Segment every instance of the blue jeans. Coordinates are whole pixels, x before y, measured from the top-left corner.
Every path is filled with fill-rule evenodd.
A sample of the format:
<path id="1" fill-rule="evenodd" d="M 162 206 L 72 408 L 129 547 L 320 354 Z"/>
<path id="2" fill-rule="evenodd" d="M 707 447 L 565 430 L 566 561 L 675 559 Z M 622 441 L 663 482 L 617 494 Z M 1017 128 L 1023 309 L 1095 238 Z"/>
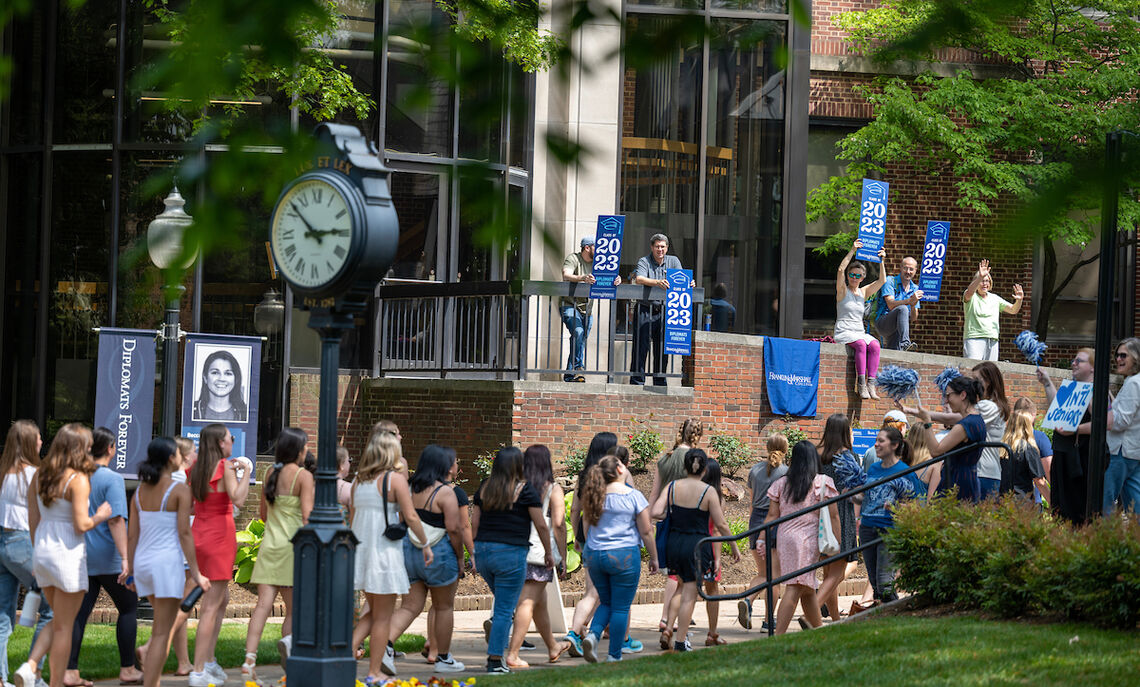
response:
<path id="1" fill-rule="evenodd" d="M 599 604 L 592 621 L 589 631 L 597 637 L 601 637 L 605 628 L 609 626 L 609 656 L 616 660 L 621 660 L 622 648 L 628 632 L 630 607 L 635 597 L 640 577 L 640 547 L 633 546 L 625 548 L 602 550 L 587 549 L 586 556 L 588 563 L 587 569 L 599 597 Z"/>
<path id="2" fill-rule="evenodd" d="M 1122 509 L 1127 510 L 1140 508 L 1140 460 L 1127 458 L 1120 454 L 1115 454 L 1110 456 L 1108 465 L 1104 477 L 1103 502 L 1102 508 L 1105 515 L 1112 513 L 1118 500 Z"/>
<path id="3" fill-rule="evenodd" d="M 526 561 L 529 546 L 517 546 L 495 542 L 475 541 L 476 568 L 491 589 L 494 597 L 492 623 L 487 652 L 488 656 L 503 657 L 506 650 L 515 609 L 525 581 Z"/>
<path id="4" fill-rule="evenodd" d="M 981 489 L 980 495 L 980 499 L 997 498 L 999 494 L 1001 479 L 992 479 L 978 477 Z"/>
<path id="5" fill-rule="evenodd" d="M 570 335 L 570 350 L 567 361 L 566 370 L 572 370 L 583 369 L 585 365 L 585 357 L 586 341 L 590 331 L 592 322 L 592 315 L 583 315 L 573 306 L 562 306 L 560 309 L 562 321 Z M 574 375 L 570 374 L 564 374 L 564 381 L 573 381 Z"/>
<path id="6" fill-rule="evenodd" d="M 910 327 L 911 311 L 910 306 L 900 305 L 887 311 L 875 320 L 875 328 L 884 339 L 884 349 L 899 350 L 903 344 L 910 343 Z"/>
<path id="7" fill-rule="evenodd" d="M 32 544 L 29 532 L 13 530 L 0 530 L 0 681 L 8 681 L 7 651 L 9 638 L 12 631 L 16 610 L 16 604 L 21 584 L 29 589 L 37 589 L 32 570 Z M 45 598 L 41 603 L 33 643 L 45 624 L 51 620 L 52 612 Z"/>

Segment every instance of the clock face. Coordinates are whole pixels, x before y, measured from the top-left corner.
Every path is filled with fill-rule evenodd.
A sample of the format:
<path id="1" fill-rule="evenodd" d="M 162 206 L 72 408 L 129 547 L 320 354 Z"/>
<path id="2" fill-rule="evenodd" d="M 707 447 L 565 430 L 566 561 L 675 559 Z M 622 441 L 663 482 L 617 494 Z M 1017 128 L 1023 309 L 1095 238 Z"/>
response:
<path id="1" fill-rule="evenodd" d="M 271 229 L 271 243 L 275 259 L 282 276 L 294 286 L 312 289 L 321 287 L 331 282 L 341 271 L 348 259 L 352 237 L 352 213 L 344 196 L 335 186 L 319 178 L 302 180 L 289 188 L 279 202 L 274 212 Z"/>

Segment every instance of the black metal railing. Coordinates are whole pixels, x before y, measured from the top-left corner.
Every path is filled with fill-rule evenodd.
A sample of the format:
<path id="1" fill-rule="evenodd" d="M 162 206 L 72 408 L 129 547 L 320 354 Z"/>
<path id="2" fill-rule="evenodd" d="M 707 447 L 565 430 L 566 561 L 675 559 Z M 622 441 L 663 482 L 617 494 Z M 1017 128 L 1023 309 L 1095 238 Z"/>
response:
<path id="1" fill-rule="evenodd" d="M 493 282 L 382 284 L 377 290 L 376 338 L 377 342 L 376 376 L 393 375 L 522 379 L 537 375 L 611 383 L 644 376 L 646 384 L 681 377 L 679 356 L 663 356 L 659 374 L 654 375 L 654 348 L 664 339 L 665 319 L 663 315 L 666 291 L 652 287 L 619 285 L 614 300 L 589 299 L 580 367 L 571 354 L 571 327 L 585 319 L 566 307 L 589 297 L 589 284 L 518 280 Z M 694 289 L 689 325 L 695 330 L 702 321 L 703 289 Z M 646 343 L 645 372 L 634 372 L 632 363 L 639 350 L 637 341 L 639 325 Z"/>
<path id="2" fill-rule="evenodd" d="M 743 533 L 725 536 L 712 536 L 701 539 L 694 553 L 699 570 L 701 547 L 708 542 L 717 547 L 720 543 L 735 541 L 762 532 L 765 550 L 766 581 L 756 586 L 740 592 L 714 595 L 707 595 L 702 586 L 698 585 L 698 592 L 703 599 L 710 601 L 727 601 L 743 599 L 761 591 L 765 592 L 765 607 L 768 635 L 773 636 L 775 627 L 774 586 L 839 561 L 844 560 L 849 556 L 872 547 L 882 542 L 881 537 L 865 542 L 792 572 L 786 572 L 777 578 L 772 579 L 772 567 L 773 539 L 769 534 L 771 529 L 811 511 L 815 511 L 854 497 L 868 490 L 904 476 L 943 462 L 948 458 L 982 448 L 1003 448 L 1008 451 L 1010 447 L 1003 442 L 985 441 L 959 446 L 939 456 L 876 481 L 863 485 L 811 506 L 764 523 Z"/>

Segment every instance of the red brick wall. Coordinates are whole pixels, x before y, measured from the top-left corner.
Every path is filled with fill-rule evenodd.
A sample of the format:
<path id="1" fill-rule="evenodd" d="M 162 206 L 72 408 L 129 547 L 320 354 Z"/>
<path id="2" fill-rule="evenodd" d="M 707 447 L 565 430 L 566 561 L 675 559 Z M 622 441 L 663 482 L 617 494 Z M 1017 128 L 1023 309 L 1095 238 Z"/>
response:
<path id="1" fill-rule="evenodd" d="M 495 449 L 502 443 L 546 443 L 559 461 L 573 445 L 586 445 L 596 431 L 614 431 L 624 442 L 634 420 L 644 420 L 671 446 L 677 428 L 687 416 L 704 418 L 708 434 L 725 432 L 743 439 L 760 455 L 767 433 L 784 425 L 783 418 L 771 415 L 764 387 L 762 337 L 696 332 L 691 362 L 693 386 L 663 390 L 626 386 L 527 381 L 481 381 L 341 378 L 340 411 L 341 438 L 356 458 L 373 421 L 383 418 L 394 419 L 403 433 L 405 452 L 413 466 L 420 448 L 432 441 L 456 448 L 468 479 L 475 478 L 468 462 L 479 453 Z M 892 405 L 889 400 L 863 401 L 853 394 L 854 374 L 846 347 L 834 344 L 821 345 L 821 378 L 817 417 L 791 420 L 813 439 L 818 439 L 824 421 L 830 413 L 843 412 L 865 427 L 876 427 Z M 292 403 L 290 421 L 316 436 L 316 375 L 305 374 L 291 375 Z M 945 366 L 963 362 L 958 358 L 884 351 L 882 365 L 899 364 L 916 369 L 924 380 L 920 390 L 930 403 L 937 393 L 930 382 Z M 1024 395 L 1036 400 L 1044 413 L 1044 396 L 1031 365 L 1001 363 L 1010 400 Z M 1067 371 L 1051 370 L 1056 380 L 1067 377 Z"/>

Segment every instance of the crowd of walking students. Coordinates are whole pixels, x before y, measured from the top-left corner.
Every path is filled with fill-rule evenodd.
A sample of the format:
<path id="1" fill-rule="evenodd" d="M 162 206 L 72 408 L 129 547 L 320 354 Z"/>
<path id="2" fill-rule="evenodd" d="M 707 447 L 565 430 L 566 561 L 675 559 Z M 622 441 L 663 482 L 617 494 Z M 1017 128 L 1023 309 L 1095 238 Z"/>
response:
<path id="1" fill-rule="evenodd" d="M 630 610 L 644 570 L 667 575 L 658 632 L 663 651 L 691 651 L 691 624 L 700 586 L 715 595 L 722 576 L 721 547 L 698 543 L 709 535 L 732 536 L 724 514 L 720 465 L 702 450 L 703 423 L 692 417 L 680 425 L 673 447 L 658 459 L 648 499 L 633 485 L 627 451 L 610 431 L 594 435 L 575 485 L 569 515 L 547 446 L 498 449 L 489 475 L 470 496 L 455 482 L 459 469 L 455 450 L 434 443 L 423 448 L 411 472 L 394 423 L 376 423 L 352 472 L 350 456 L 340 449 L 337 498 L 358 541 L 353 584 L 361 594 L 353 650 L 370 637 L 367 685 L 397 674 L 395 642 L 431 600 L 423 657 L 437 673 L 467 670 L 451 651 L 455 593 L 461 577 L 480 574 L 494 596 L 492 614 L 485 624 L 487 672 L 504 673 L 529 667 L 521 652 L 533 622 L 552 664 L 570 656 L 610 662 L 645 649 L 629 632 Z M 254 465 L 232 454 L 234 437 L 222 423 L 205 426 L 196 445 L 187 439 L 155 438 L 138 468 L 139 486 L 128 499 L 124 479 L 108 467 L 116 440 L 109 430 L 69 423 L 58 430 L 45 454 L 38 426 L 22 419 L 9 428 L 0 460 L 0 684 L 38 687 L 46 656 L 53 687 L 88 685 L 77 670 L 86 622 L 102 590 L 119 610 L 116 632 L 122 684 L 157 685 L 170 651 L 192 687 L 223 684 L 228 677 L 214 657 L 236 554 L 234 511 L 246 502 Z M 834 413 L 823 422 L 818 442 L 801 441 L 792 446 L 780 433 L 767 436 L 766 456 L 748 472 L 751 530 L 785 516 L 791 519 L 745 539 L 756 570 L 753 587 L 775 576 L 819 563 L 821 510 L 843 551 L 874 541 L 893 526 L 894 509 L 901 503 L 944 495 L 971 502 L 1006 494 L 1048 504 L 1059 517 L 1082 524 L 1088 464 L 1089 417 L 1076 433 L 1055 432 L 1051 439 L 1033 427 L 1038 408 L 1026 397 L 1010 403 L 999 367 L 987 360 L 948 383 L 938 411 L 916 402 L 888 412 L 871 450 L 856 456 L 849 417 Z M 252 578 L 258 598 L 250 619 L 240 679 L 257 682 L 257 647 L 278 595 L 286 607 L 278 649 L 284 662 L 292 651 L 293 534 L 307 522 L 314 503 L 314 463 L 305 431 L 286 427 L 275 442 L 274 462 L 265 475 L 258 511 L 266 526 Z M 808 629 L 897 597 L 890 552 L 876 544 L 824 567 L 823 580 L 806 571 L 776 590 L 775 633 L 785 632 L 800 608 L 800 625 Z M 1104 510 L 1137 508 L 1140 490 L 1140 339 L 1127 339 L 1115 350 L 1115 371 L 1126 377 L 1110 416 Z M 565 637 L 554 636 L 546 586 L 565 573 L 569 526 L 586 570 L 585 589 Z M 8 673 L 7 648 L 21 586 L 42 602 L 26 604 L 21 620 L 37 629 L 27 659 Z M 841 610 L 837 590 L 861 557 L 869 578 L 862 599 Z M 191 656 L 180 601 L 200 593 L 199 622 Z M 136 648 L 138 597 L 146 597 L 155 611 L 150 639 Z M 1081 348 L 1071 363 L 1073 380 L 1092 381 L 1093 351 Z M 717 602 L 708 602 L 706 646 L 722 645 Z M 738 602 L 737 620 L 751 630 L 754 596 Z M 874 483 L 858 497 L 806 511 L 824 500 Z M 903 475 L 907 468 L 950 453 L 946 461 Z M 1057 393 L 1053 381 L 1039 372 L 1047 398 Z M 1010 450 L 973 446 L 988 439 L 1006 443 Z M 737 563 L 742 555 L 734 541 L 728 550 Z"/>

